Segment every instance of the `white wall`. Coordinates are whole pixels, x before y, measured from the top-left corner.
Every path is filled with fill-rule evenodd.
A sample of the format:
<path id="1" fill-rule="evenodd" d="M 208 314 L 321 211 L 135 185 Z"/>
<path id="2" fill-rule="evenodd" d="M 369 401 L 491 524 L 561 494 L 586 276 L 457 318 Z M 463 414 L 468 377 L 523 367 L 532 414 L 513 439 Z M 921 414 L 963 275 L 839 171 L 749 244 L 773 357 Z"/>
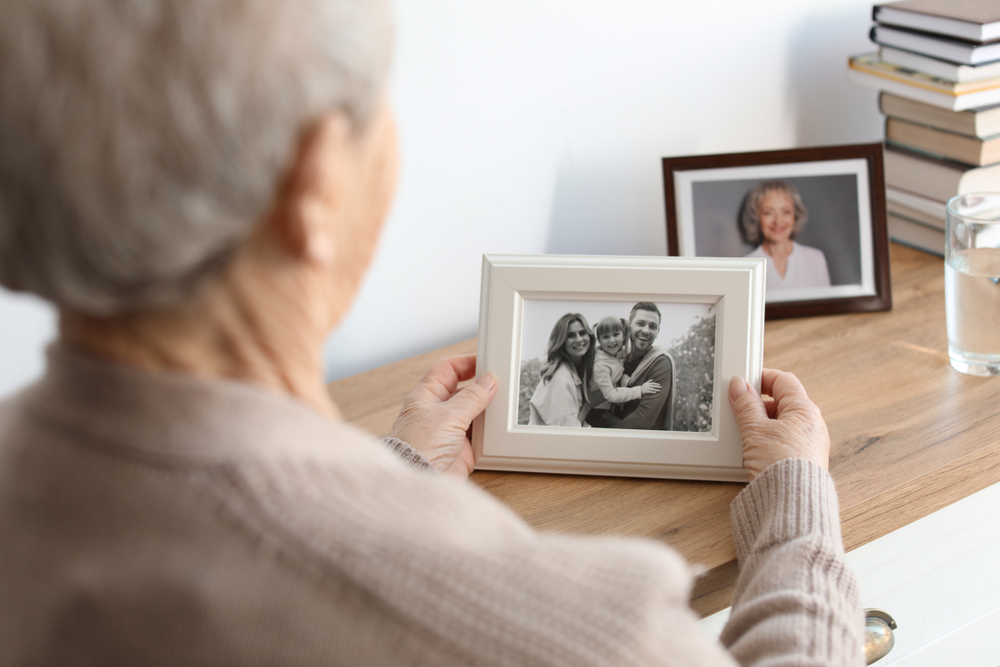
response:
<path id="1" fill-rule="evenodd" d="M 332 380 L 476 335 L 481 255 L 485 253 L 666 254 L 665 218 L 659 157 L 877 141 L 882 133 L 874 92 L 845 82 L 846 57 L 869 50 L 870 1 L 852 0 L 616 0 L 505 0 L 397 0 L 397 61 L 391 86 L 401 138 L 402 170 L 394 208 L 385 226 L 380 251 L 349 316 L 327 343 L 328 375 Z M 0 395 L 37 374 L 43 341 L 52 334 L 52 315 L 0 293 Z"/>
<path id="2" fill-rule="evenodd" d="M 8 393 L 41 374 L 44 366 L 44 347 L 54 337 L 56 319 L 54 309 L 40 299 L 29 295 L 15 294 L 0 289 L 0 397 Z"/>

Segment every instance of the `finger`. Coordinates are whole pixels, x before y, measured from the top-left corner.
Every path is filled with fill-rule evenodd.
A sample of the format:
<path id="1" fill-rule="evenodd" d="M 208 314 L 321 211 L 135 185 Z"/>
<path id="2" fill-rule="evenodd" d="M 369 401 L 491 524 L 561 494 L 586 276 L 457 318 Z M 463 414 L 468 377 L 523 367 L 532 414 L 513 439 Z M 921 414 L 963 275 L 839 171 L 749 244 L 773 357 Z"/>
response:
<path id="1" fill-rule="evenodd" d="M 437 361 L 433 364 L 421 380 L 420 386 L 430 392 L 439 401 L 444 402 L 457 392 L 459 382 L 469 379 L 474 375 L 476 354 L 470 354 L 444 358 Z"/>
<path id="2" fill-rule="evenodd" d="M 496 393 L 497 381 L 493 373 L 486 373 L 454 395 L 446 404 L 449 410 L 456 420 L 465 425 L 470 424 L 486 407 Z"/>
<path id="3" fill-rule="evenodd" d="M 804 387 L 799 379 L 793 373 L 774 369 L 763 369 L 761 384 L 761 393 L 773 396 L 777 401 L 783 396 L 800 396 L 808 398 Z"/>
<path id="4" fill-rule="evenodd" d="M 777 403 L 772 399 L 764 399 L 763 403 L 769 419 L 777 419 Z"/>
<path id="5" fill-rule="evenodd" d="M 475 375 L 476 365 L 476 354 L 470 352 L 470 354 L 450 356 L 442 359 L 437 363 L 444 363 L 450 366 L 454 374 L 459 382 L 471 379 Z"/>
<path id="6" fill-rule="evenodd" d="M 762 371 L 760 394 L 772 395 L 774 381 L 785 371 L 774 369 L 764 368 Z"/>
<path id="7" fill-rule="evenodd" d="M 773 379 L 770 395 L 774 398 L 776 406 L 776 413 L 778 417 L 790 409 L 806 407 L 813 407 L 813 403 L 809 398 L 804 387 L 794 374 L 787 372 L 779 372 Z"/>
<path id="8" fill-rule="evenodd" d="M 731 380 L 728 394 L 731 406 L 741 431 L 744 432 L 746 427 L 769 418 L 760 395 L 744 380 L 735 375 Z"/>

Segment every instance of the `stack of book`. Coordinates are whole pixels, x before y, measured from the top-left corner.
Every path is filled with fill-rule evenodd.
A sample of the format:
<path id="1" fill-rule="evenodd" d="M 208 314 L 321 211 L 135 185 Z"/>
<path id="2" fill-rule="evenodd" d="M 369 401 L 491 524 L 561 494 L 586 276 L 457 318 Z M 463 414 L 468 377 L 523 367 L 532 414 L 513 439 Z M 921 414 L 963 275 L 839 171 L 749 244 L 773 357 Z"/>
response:
<path id="1" fill-rule="evenodd" d="M 880 46 L 877 53 L 850 57 L 848 73 L 851 80 L 880 90 L 879 109 L 886 117 L 885 181 L 889 231 L 893 239 L 940 255 L 944 252 L 945 204 L 951 197 L 973 191 L 1000 191 L 1000 3 L 996 0 L 904 0 L 874 7 L 871 39 Z"/>

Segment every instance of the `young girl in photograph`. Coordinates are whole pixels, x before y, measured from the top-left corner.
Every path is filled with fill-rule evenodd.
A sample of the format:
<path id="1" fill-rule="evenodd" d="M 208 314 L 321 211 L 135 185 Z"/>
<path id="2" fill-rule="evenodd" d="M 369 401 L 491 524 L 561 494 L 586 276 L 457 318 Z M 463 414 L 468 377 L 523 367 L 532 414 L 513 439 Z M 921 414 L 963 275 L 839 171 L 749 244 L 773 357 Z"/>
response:
<path id="1" fill-rule="evenodd" d="M 620 426 L 621 420 L 612 414 L 612 404 L 619 404 L 638 399 L 642 396 L 659 393 L 661 385 L 650 380 L 639 387 L 620 386 L 628 382 L 621 361 L 627 357 L 628 351 L 627 320 L 607 315 L 596 324 L 595 333 L 598 343 L 589 390 L 592 400 L 602 401 L 592 407 L 586 417 L 586 422 L 594 427 L 613 428 Z"/>

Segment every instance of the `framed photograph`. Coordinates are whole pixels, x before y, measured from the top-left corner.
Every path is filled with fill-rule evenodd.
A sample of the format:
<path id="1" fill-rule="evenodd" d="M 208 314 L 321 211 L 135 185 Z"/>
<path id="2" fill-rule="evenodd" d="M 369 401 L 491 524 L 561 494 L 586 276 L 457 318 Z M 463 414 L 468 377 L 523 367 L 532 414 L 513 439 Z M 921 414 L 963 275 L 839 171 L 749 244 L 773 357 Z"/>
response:
<path id="1" fill-rule="evenodd" d="M 738 374 L 759 388 L 763 350 L 764 260 L 757 258 L 713 258 L 484 255 L 476 374 L 492 371 L 499 381 L 495 399 L 473 425 L 473 445 L 479 469 L 733 481 L 747 481 L 742 465 L 742 440 L 727 398 L 729 379 Z"/>
<path id="2" fill-rule="evenodd" d="M 776 151 L 663 158 L 663 168 L 669 256 L 693 257 L 755 257 L 766 259 L 766 315 L 768 319 L 891 309 L 891 296 L 881 143 Z"/>

